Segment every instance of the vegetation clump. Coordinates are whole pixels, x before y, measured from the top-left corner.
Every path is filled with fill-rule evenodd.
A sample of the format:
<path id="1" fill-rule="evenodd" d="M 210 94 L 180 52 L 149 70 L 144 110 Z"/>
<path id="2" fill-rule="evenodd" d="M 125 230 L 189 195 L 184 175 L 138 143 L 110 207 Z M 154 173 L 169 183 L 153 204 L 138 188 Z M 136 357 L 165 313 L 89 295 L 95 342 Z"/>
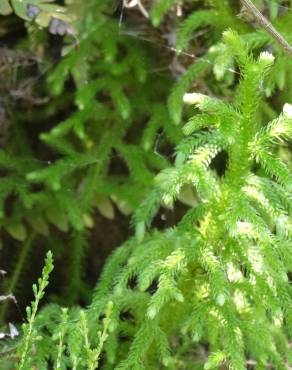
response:
<path id="1" fill-rule="evenodd" d="M 292 367 L 291 346 L 292 313 L 291 194 L 291 150 L 292 126 L 291 75 L 292 59 L 287 51 L 291 41 L 292 13 L 285 1 L 255 1 L 245 9 L 229 1 L 181 2 L 162 0 L 151 3 L 140 1 L 122 2 L 115 11 L 109 3 L 92 0 L 85 4 L 75 0 L 60 5 L 53 1 L 34 0 L 28 1 L 3 1 L 0 11 L 7 21 L 2 32 L 8 40 L 10 28 L 25 21 L 26 37 L 19 36 L 13 50 L 5 49 L 4 65 L 3 106 L 0 111 L 0 117 L 6 125 L 0 154 L 1 178 L 0 184 L 2 256 L 8 256 L 0 308 L 1 330 L 0 369 L 109 369 L 124 370 L 181 369 L 284 370 Z M 34 299 L 27 309 L 26 320 L 18 334 L 17 318 L 10 311 L 12 297 L 20 311 L 29 298 L 29 272 L 34 264 L 39 267 L 44 252 L 48 254 L 38 284 L 33 286 Z M 95 261 L 103 256 L 95 236 L 106 244 L 114 235 L 105 232 L 105 224 L 123 234 L 124 243 L 114 240 L 115 248 L 105 250 L 108 257 L 98 277 Z M 133 235 L 128 238 L 124 225 L 130 218 Z M 26 293 L 21 295 L 18 283 L 25 277 Z M 242 14 L 256 6 L 256 19 Z M 95 270 L 93 279 L 89 272 L 90 262 Z M 49 295 L 40 307 L 46 288 Z M 5 63 L 9 55 L 16 63 Z M 57 54 L 50 55 L 50 46 Z"/>

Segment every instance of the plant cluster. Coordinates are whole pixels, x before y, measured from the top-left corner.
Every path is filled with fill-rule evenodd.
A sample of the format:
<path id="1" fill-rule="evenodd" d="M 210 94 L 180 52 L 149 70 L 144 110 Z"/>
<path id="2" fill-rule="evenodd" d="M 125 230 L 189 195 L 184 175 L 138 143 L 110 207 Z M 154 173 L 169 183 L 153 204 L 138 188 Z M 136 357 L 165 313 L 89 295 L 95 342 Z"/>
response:
<path id="1" fill-rule="evenodd" d="M 69 304 L 76 303 L 86 288 L 82 278 L 90 234 L 97 211 L 115 222 L 115 207 L 126 215 L 131 214 L 135 235 L 115 250 L 108 260 L 92 294 L 92 302 L 86 309 L 49 304 L 36 313 L 52 268 L 52 255 L 48 253 L 42 278 L 33 289 L 35 298 L 27 313 L 27 321 L 15 349 L 9 346 L 3 350 L 5 368 L 72 369 L 190 369 L 287 369 L 291 364 L 292 293 L 291 288 L 291 212 L 291 157 L 289 145 L 292 135 L 291 70 L 292 59 L 285 49 L 251 18 L 237 16 L 241 9 L 231 1 L 208 0 L 194 3 L 162 0 L 148 4 L 140 0 L 124 3 L 120 20 L 110 13 L 109 3 L 93 0 L 82 6 L 76 1 L 64 8 L 38 0 L 25 2 L 25 7 L 19 14 L 14 0 L 4 4 L 27 21 L 29 43 L 35 51 L 48 40 L 48 34 L 36 31 L 36 25 L 48 26 L 49 32 L 66 36 L 60 52 L 62 56 L 55 67 L 49 69 L 43 88 L 50 100 L 43 106 L 33 109 L 33 116 L 12 114 L 13 132 L 0 153 L 0 163 L 4 174 L 1 180 L 2 228 L 16 240 L 23 242 L 16 266 L 9 279 L 7 294 L 14 291 L 33 246 L 41 239 L 56 255 L 69 256 L 68 282 L 64 293 Z M 254 2 L 259 10 L 266 14 L 287 42 L 291 41 L 291 13 L 288 2 L 271 0 L 266 8 L 262 1 Z M 163 230 L 157 229 L 155 221 L 162 209 L 177 209 L 177 199 L 190 206 L 178 223 Z M 41 118 L 47 129 L 37 128 L 37 137 L 28 141 L 30 132 Z M 69 248 L 62 250 L 62 239 L 54 228 L 71 237 Z M 158 75 L 153 72 L 166 58 L 170 66 L 168 71 Z M 65 12 L 67 18 L 59 18 L 66 31 L 59 32 L 52 21 Z M 156 137 L 162 133 L 164 138 L 160 154 L 156 149 Z M 155 26 L 169 41 L 156 41 Z M 145 29 L 137 29 L 136 16 L 145 23 Z M 6 300 L 2 306 L 2 319 L 6 317 L 8 305 Z M 42 12 L 48 21 L 41 25 Z"/>

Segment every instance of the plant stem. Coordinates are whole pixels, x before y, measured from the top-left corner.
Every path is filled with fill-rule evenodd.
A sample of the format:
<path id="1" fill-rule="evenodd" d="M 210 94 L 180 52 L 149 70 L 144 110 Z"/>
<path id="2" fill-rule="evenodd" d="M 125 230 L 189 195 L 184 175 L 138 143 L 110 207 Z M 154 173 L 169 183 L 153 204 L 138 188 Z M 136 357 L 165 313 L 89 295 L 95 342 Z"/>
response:
<path id="1" fill-rule="evenodd" d="M 23 345 L 20 349 L 21 357 L 18 369 L 19 370 L 26 368 L 26 363 L 28 359 L 29 350 L 33 343 L 36 339 L 36 332 L 34 328 L 35 319 L 40 301 L 43 298 L 45 289 L 47 287 L 49 280 L 49 276 L 54 267 L 53 264 L 53 258 L 50 250 L 47 254 L 45 261 L 45 265 L 42 271 L 42 277 L 38 281 L 38 285 L 36 284 L 33 285 L 34 296 L 34 300 L 31 304 L 31 306 L 28 306 L 26 310 L 27 314 L 27 318 L 28 322 L 22 326 L 23 328 Z"/>
<path id="2" fill-rule="evenodd" d="M 241 0 L 243 4 L 251 14 L 255 17 L 257 21 L 274 39 L 276 41 L 283 47 L 288 54 L 292 56 L 292 47 L 287 41 L 275 28 L 271 23 L 270 21 L 266 19 L 263 15 L 252 2 L 251 0 Z"/>

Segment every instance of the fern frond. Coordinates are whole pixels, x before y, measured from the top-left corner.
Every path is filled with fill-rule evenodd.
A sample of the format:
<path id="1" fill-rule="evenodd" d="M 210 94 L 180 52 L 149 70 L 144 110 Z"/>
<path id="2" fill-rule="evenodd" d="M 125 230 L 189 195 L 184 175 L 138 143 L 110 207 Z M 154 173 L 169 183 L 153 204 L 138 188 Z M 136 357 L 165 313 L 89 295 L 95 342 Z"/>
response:
<path id="1" fill-rule="evenodd" d="M 210 71 L 212 67 L 212 56 L 207 55 L 206 58 L 210 58 L 210 63 L 206 63 L 205 58 L 190 66 L 190 67 L 184 75 L 180 80 L 173 88 L 168 100 L 168 106 L 171 118 L 173 119 L 174 123 L 178 125 L 180 123 L 182 112 L 182 105 L 181 105 L 184 95 L 191 85 L 194 80 L 202 76 Z"/>
<path id="2" fill-rule="evenodd" d="M 200 10 L 194 12 L 181 23 L 180 26 L 177 38 L 177 42 L 176 47 L 177 45 L 178 52 L 185 50 L 187 48 L 189 40 L 191 39 L 193 33 L 198 29 L 205 26 L 210 24 L 216 27 L 216 23 L 220 21 L 218 14 L 216 10 Z"/>

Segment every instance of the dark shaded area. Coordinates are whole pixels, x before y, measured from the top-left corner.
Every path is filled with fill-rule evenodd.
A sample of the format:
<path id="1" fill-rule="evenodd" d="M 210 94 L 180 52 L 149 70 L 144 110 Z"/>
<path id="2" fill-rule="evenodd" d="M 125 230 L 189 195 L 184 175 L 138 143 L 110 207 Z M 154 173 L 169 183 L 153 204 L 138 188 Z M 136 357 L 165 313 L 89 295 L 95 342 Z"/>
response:
<path id="1" fill-rule="evenodd" d="M 224 175 L 228 165 L 228 156 L 226 151 L 221 151 L 221 152 L 216 155 L 216 156 L 212 161 L 210 165 L 210 168 L 214 170 L 215 170 L 219 177 L 225 176 Z"/>

